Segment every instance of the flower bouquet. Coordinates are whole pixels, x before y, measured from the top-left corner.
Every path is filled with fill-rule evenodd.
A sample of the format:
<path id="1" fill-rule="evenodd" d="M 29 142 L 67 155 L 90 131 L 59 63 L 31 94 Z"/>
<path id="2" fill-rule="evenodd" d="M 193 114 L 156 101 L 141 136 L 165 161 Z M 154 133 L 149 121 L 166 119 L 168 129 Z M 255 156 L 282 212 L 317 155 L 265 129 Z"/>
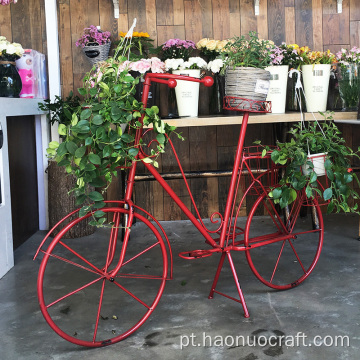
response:
<path id="1" fill-rule="evenodd" d="M 354 47 L 349 50 L 343 48 L 336 55 L 337 60 L 338 62 L 336 72 L 339 85 L 339 90 L 342 101 L 342 105 L 343 111 L 357 111 L 358 109 L 360 89 L 360 48 Z"/>
<path id="2" fill-rule="evenodd" d="M 211 61 L 218 57 L 219 55 L 223 50 L 228 42 L 228 40 L 215 40 L 207 38 L 202 38 L 197 44 L 196 42 L 196 47 L 201 53 L 203 55 L 207 58 L 208 61 Z"/>
<path id="3" fill-rule="evenodd" d="M 3 5 L 9 5 L 11 3 L 15 3 L 13 4 L 17 3 L 18 0 L 0 0 L 0 4 Z"/>
<path id="4" fill-rule="evenodd" d="M 21 45 L 17 43 L 10 43 L 4 36 L 0 36 L 0 97 L 18 97 L 22 89 L 22 83 L 21 78 L 16 68 L 15 60 L 19 59 L 23 55 L 24 51 Z"/>
<path id="5" fill-rule="evenodd" d="M 330 76 L 331 64 L 336 61 L 335 56 L 328 50 L 324 52 L 318 51 L 312 51 L 306 46 L 299 49 L 299 54 L 302 61 L 302 65 L 301 67 L 304 84 L 304 88 L 307 111 L 312 112 L 325 111 L 326 109 Z"/>
<path id="6" fill-rule="evenodd" d="M 179 116 L 198 116 L 199 85 L 199 83 L 180 80 L 178 80 L 175 90 Z M 174 74 L 189 76 L 197 78 L 200 78 L 200 71 L 207 68 L 207 63 L 201 57 L 191 57 L 186 60 L 179 58 L 170 58 L 165 61 L 165 67 L 166 71 L 170 71 Z"/>
<path id="7" fill-rule="evenodd" d="M 130 60 L 139 60 L 143 58 L 148 58 L 153 49 L 153 45 L 152 43 L 154 40 L 150 38 L 150 35 L 146 32 L 133 32 L 131 39 L 126 39 L 127 33 L 121 32 L 119 33 L 120 40 L 115 43 L 117 45 L 121 42 L 126 48 L 124 53 L 128 53 L 130 48 Z"/>

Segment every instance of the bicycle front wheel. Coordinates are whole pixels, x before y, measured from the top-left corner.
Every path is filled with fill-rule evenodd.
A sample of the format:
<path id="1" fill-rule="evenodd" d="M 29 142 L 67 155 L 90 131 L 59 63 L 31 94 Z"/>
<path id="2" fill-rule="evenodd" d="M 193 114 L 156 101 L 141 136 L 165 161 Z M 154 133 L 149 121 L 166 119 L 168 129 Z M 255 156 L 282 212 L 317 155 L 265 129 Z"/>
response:
<path id="1" fill-rule="evenodd" d="M 129 215 L 129 210 L 121 208 L 104 208 L 108 221 L 107 226 L 98 229 L 93 235 L 75 239 L 65 239 L 64 235 L 76 224 L 87 219 L 90 214 L 74 220 L 55 237 L 44 254 L 40 267 L 38 279 L 38 296 L 41 310 L 47 322 L 58 335 L 75 344 L 91 347 L 98 347 L 112 344 L 125 338 L 138 329 L 149 317 L 157 305 L 163 292 L 167 275 L 168 266 L 166 248 L 162 237 L 154 225 L 143 216 L 135 212 L 136 224 L 131 229 L 131 239 L 127 242 L 121 240 L 121 230 L 122 218 Z M 118 273 L 113 272 L 123 252 L 124 260 Z"/>
<path id="2" fill-rule="evenodd" d="M 249 248 L 245 252 L 248 263 L 252 271 L 260 281 L 271 288 L 283 290 L 295 287 L 304 281 L 313 270 L 319 258 L 322 249 L 324 230 L 321 210 L 316 200 L 307 199 L 304 191 L 299 191 L 296 199 L 287 212 L 274 205 L 273 200 L 265 194 L 258 198 L 250 212 L 246 225 L 244 243 Z M 260 213 L 265 216 L 254 216 Z"/>

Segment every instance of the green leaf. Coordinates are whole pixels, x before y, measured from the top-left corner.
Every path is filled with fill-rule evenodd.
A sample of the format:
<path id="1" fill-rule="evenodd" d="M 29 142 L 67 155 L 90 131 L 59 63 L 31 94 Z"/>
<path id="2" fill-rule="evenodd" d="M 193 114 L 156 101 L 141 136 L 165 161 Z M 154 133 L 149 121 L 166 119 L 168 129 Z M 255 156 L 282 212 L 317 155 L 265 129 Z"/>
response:
<path id="1" fill-rule="evenodd" d="M 87 137 L 85 140 L 85 144 L 86 146 L 91 145 L 93 140 L 92 141 L 92 137 Z"/>
<path id="2" fill-rule="evenodd" d="M 95 165 L 99 165 L 101 164 L 101 160 L 99 156 L 96 154 L 91 153 L 88 157 L 89 157 L 89 161 Z"/>
<path id="3" fill-rule="evenodd" d="M 78 115 L 77 117 L 76 113 L 73 113 L 71 117 L 71 126 L 76 126 L 78 122 Z"/>
<path id="4" fill-rule="evenodd" d="M 262 155 L 260 156 L 264 157 L 266 155 L 267 151 L 268 150 L 264 149 L 262 151 Z"/>
<path id="5" fill-rule="evenodd" d="M 121 134 L 121 139 L 126 143 L 130 143 L 134 141 L 134 137 L 131 135 L 126 133 L 122 135 Z"/>
<path id="6" fill-rule="evenodd" d="M 101 125 L 103 123 L 103 119 L 101 115 L 99 114 L 98 114 L 94 116 L 92 120 L 92 123 L 96 125 Z"/>
<path id="7" fill-rule="evenodd" d="M 331 182 L 332 181 L 334 180 L 334 174 L 332 170 L 327 170 L 326 172 L 327 176 Z"/>
<path id="8" fill-rule="evenodd" d="M 315 171 L 313 171 L 310 173 L 310 177 L 309 182 L 311 183 L 316 182 L 317 178 L 317 175 Z"/>
<path id="9" fill-rule="evenodd" d="M 92 171 L 96 169 L 95 165 L 94 165 L 90 163 L 89 163 L 85 165 L 84 170 L 87 171 Z"/>
<path id="10" fill-rule="evenodd" d="M 324 190 L 323 197 L 325 201 L 326 201 L 332 198 L 333 194 L 332 189 L 330 188 L 328 188 Z"/>
<path id="11" fill-rule="evenodd" d="M 67 127 L 63 124 L 59 124 L 58 129 L 59 136 L 60 135 L 65 136 L 67 133 Z"/>
<path id="12" fill-rule="evenodd" d="M 282 193 L 282 189 L 280 188 L 275 188 L 272 192 L 272 196 L 274 199 L 278 199 L 280 198 Z"/>
<path id="13" fill-rule="evenodd" d="M 85 194 L 82 194 L 76 197 L 75 205 L 78 205 L 76 206 L 83 204 L 84 200 L 85 202 L 86 196 Z"/>
<path id="14" fill-rule="evenodd" d="M 296 200 L 297 196 L 297 192 L 293 189 L 291 187 L 289 194 L 290 194 L 289 197 L 289 204 Z"/>
<path id="15" fill-rule="evenodd" d="M 105 212 L 104 212 L 100 210 L 99 210 L 95 212 L 94 215 L 95 217 L 99 218 L 105 216 Z"/>
<path id="16" fill-rule="evenodd" d="M 280 155 L 279 151 L 275 150 L 271 153 L 271 158 L 274 163 L 276 163 L 278 160 L 280 156 Z"/>
<path id="17" fill-rule="evenodd" d="M 307 197 L 310 198 L 312 197 L 312 188 L 309 186 L 307 186 L 305 190 Z"/>
<path id="18" fill-rule="evenodd" d="M 92 113 L 92 110 L 90 109 L 85 109 L 81 112 L 80 117 L 80 119 L 83 120 L 89 119 Z"/>
<path id="19" fill-rule="evenodd" d="M 95 88 L 91 88 L 89 91 L 89 92 L 91 96 L 95 96 L 96 95 L 98 91 L 97 88 L 93 87 Z"/>
<path id="20" fill-rule="evenodd" d="M 139 149 L 137 148 L 130 148 L 128 151 L 129 155 L 133 157 L 136 157 L 137 153 L 138 155 Z"/>
<path id="21" fill-rule="evenodd" d="M 86 147 L 84 146 L 80 147 L 75 151 L 75 157 L 80 158 L 81 158 L 85 155 L 86 149 Z"/>
<path id="22" fill-rule="evenodd" d="M 80 95 L 85 96 L 87 93 L 86 89 L 84 88 L 78 88 L 78 91 Z"/>
<path id="23" fill-rule="evenodd" d="M 77 145 L 74 142 L 70 141 L 68 142 L 66 142 L 66 147 L 70 154 L 75 155 L 76 150 L 78 149 Z"/>
<path id="24" fill-rule="evenodd" d="M 54 149 L 54 150 L 58 148 L 59 147 L 59 143 L 57 141 L 53 141 L 51 142 L 50 142 L 48 146 L 49 146 L 50 149 Z"/>
<path id="25" fill-rule="evenodd" d="M 103 157 L 109 157 L 111 155 L 112 151 L 112 149 L 110 145 L 106 145 L 103 150 Z"/>
<path id="26" fill-rule="evenodd" d="M 332 166 L 332 162 L 328 159 L 326 159 L 324 165 L 325 165 L 325 169 L 328 170 L 330 170 Z"/>
<path id="27" fill-rule="evenodd" d="M 333 201 L 331 201 L 328 205 L 327 209 L 327 213 L 330 214 L 332 211 L 333 213 L 333 211 L 335 207 L 335 205 Z"/>
<path id="28" fill-rule="evenodd" d="M 95 178 L 88 184 L 95 187 L 102 187 L 106 185 L 106 182 L 100 178 L 98 177 L 96 178 Z"/>
<path id="29" fill-rule="evenodd" d="M 160 144 L 164 144 L 165 142 L 165 136 L 162 134 L 157 134 L 156 138 L 157 140 Z"/>
<path id="30" fill-rule="evenodd" d="M 344 182 L 346 183 L 350 183 L 353 179 L 352 175 L 348 173 L 344 174 Z"/>
<path id="31" fill-rule="evenodd" d="M 96 201 L 103 201 L 104 199 L 102 194 L 97 191 L 93 191 L 88 194 L 90 195 L 88 195 L 91 200 Z"/>

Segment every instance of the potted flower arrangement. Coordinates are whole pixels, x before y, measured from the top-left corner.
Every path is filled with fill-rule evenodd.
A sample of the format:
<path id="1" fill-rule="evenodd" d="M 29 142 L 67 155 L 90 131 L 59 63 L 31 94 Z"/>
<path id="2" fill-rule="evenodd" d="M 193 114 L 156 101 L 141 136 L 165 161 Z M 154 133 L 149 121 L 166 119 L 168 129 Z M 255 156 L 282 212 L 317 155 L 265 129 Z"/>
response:
<path id="1" fill-rule="evenodd" d="M 266 99 L 269 87 L 270 73 L 264 69 L 270 64 L 270 57 L 271 41 L 259 39 L 255 32 L 250 32 L 248 38 L 244 36 L 232 38 L 225 47 L 222 56 L 227 65 L 225 77 L 225 92 L 226 96 L 232 96 L 262 101 Z"/>
<path id="2" fill-rule="evenodd" d="M 309 112 L 325 111 L 326 109 L 329 84 L 330 76 L 331 64 L 335 62 L 335 55 L 328 50 L 326 52 L 312 51 L 307 47 L 301 47 L 299 53 L 302 60 L 302 64 L 301 68 L 304 85 L 304 89 L 306 101 L 306 107 Z"/>
<path id="3" fill-rule="evenodd" d="M 0 36 L 0 97 L 18 97 L 22 89 L 22 83 L 21 78 L 16 68 L 16 64 L 15 60 L 19 59 L 23 55 L 24 51 L 21 45 L 17 43 L 10 43 L 4 36 Z"/>
<path id="4" fill-rule="evenodd" d="M 179 116 L 191 116 L 195 117 L 198 116 L 199 88 L 199 83 L 180 80 L 178 80 L 175 90 L 176 97 Z M 207 63 L 201 57 L 190 57 L 186 62 L 183 58 L 169 59 L 165 60 L 165 67 L 167 71 L 170 71 L 174 74 L 183 75 L 200 78 L 200 71 L 207 68 Z"/>
<path id="5" fill-rule="evenodd" d="M 295 48 L 291 44 L 290 46 L 283 42 L 280 46 L 274 45 L 270 47 L 270 66 L 264 68 L 271 73 L 270 82 L 270 86 L 267 98 L 272 104 L 272 113 L 284 113 L 285 111 L 289 67 L 291 68 L 295 67 L 300 59 Z"/>
<path id="6" fill-rule="evenodd" d="M 134 138 L 134 133 L 140 124 L 138 120 L 142 117 L 145 125 L 152 125 L 157 134 L 158 148 L 151 153 L 153 154 L 158 151 L 163 152 L 165 140 L 164 134 L 168 133 L 174 129 L 165 123 L 158 117 L 158 107 L 144 108 L 142 103 L 136 100 L 134 96 L 139 78 L 135 78 L 129 74 L 129 66 L 125 62 L 126 58 L 121 56 L 117 58 L 110 58 L 100 63 L 84 76 L 82 88 L 78 91 L 84 98 L 80 112 L 73 112 L 69 123 L 59 125 L 58 132 L 64 138 L 60 144 L 54 141 L 49 144 L 48 153 L 59 165 L 65 167 L 67 173 L 75 176 L 77 182 L 73 191 L 76 197 L 76 205 L 83 205 L 79 213 L 81 217 L 90 210 L 94 210 L 92 224 L 102 225 L 105 220 L 105 214 L 100 210 L 104 205 L 103 193 L 116 174 L 116 168 L 123 166 L 135 159 L 140 149 L 133 146 Z M 90 190 L 89 186 L 93 186 L 103 190 Z M 123 131 L 123 127 L 127 127 L 127 132 Z M 148 161 L 154 161 L 150 157 Z"/>
<path id="7" fill-rule="evenodd" d="M 75 45 L 82 48 L 84 53 L 87 57 L 90 63 L 93 65 L 100 61 L 107 60 L 110 49 L 111 43 L 110 39 L 111 33 L 108 31 L 101 31 L 99 26 L 90 25 L 88 28 L 84 28 L 83 35 L 76 41 Z"/>
<path id="8" fill-rule="evenodd" d="M 211 91 L 209 105 L 210 114 L 218 115 L 223 113 L 223 99 L 225 92 L 225 83 L 224 74 L 219 74 L 224 65 L 224 61 L 220 57 L 221 52 L 225 50 L 224 49 L 228 41 L 229 40 L 217 40 L 206 38 L 202 38 L 196 45 L 197 49 L 200 51 L 200 55 L 208 62 L 207 70 L 211 72 L 214 79 L 214 83 L 212 87 L 207 91 Z"/>
<path id="9" fill-rule="evenodd" d="M 360 48 L 354 47 L 349 50 L 343 48 L 336 54 L 336 58 L 338 62 L 337 67 L 337 75 L 340 95 L 342 100 L 342 107 L 343 111 L 357 111 L 358 107 L 360 90 Z"/>
<path id="10" fill-rule="evenodd" d="M 277 149 L 272 151 L 271 158 L 274 163 L 285 166 L 285 173 L 277 187 L 270 192 L 270 196 L 283 208 L 295 200 L 297 191 L 304 189 L 308 198 L 319 197 L 328 203 L 327 212 L 339 211 L 359 213 L 357 203 L 349 205 L 350 200 L 358 200 L 360 197 L 350 184 L 355 180 L 359 185 L 359 180 L 350 167 L 350 157 L 359 157 L 360 148 L 355 152 L 347 146 L 340 132 L 333 121 L 331 113 L 320 113 L 324 116 L 325 120 L 320 126 L 318 122 L 299 123 L 290 130 L 291 140 L 285 143 L 277 142 Z M 318 164 L 312 159 L 311 154 L 317 159 L 322 159 L 325 170 L 322 174 L 317 171 Z M 318 181 L 319 177 L 325 175 L 324 186 Z M 270 149 L 265 146 L 264 153 Z"/>

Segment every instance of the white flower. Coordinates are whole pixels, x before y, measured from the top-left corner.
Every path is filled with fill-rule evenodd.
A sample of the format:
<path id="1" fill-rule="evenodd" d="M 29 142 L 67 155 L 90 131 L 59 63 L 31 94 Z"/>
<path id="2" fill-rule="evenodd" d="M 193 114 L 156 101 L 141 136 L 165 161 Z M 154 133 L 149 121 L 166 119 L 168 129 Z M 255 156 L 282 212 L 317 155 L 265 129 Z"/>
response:
<path id="1" fill-rule="evenodd" d="M 222 59 L 216 59 L 214 60 L 209 62 L 207 68 L 209 70 L 213 73 L 219 73 L 221 69 L 224 65 L 224 63 Z"/>
<path id="2" fill-rule="evenodd" d="M 190 57 L 188 61 L 183 63 L 180 67 L 180 70 L 189 69 L 206 69 L 207 67 L 207 63 L 202 58 L 198 57 Z"/>
<path id="3" fill-rule="evenodd" d="M 168 59 L 166 60 L 165 61 L 165 67 L 166 71 L 173 70 L 178 70 L 184 62 L 184 60 L 182 59 Z"/>

